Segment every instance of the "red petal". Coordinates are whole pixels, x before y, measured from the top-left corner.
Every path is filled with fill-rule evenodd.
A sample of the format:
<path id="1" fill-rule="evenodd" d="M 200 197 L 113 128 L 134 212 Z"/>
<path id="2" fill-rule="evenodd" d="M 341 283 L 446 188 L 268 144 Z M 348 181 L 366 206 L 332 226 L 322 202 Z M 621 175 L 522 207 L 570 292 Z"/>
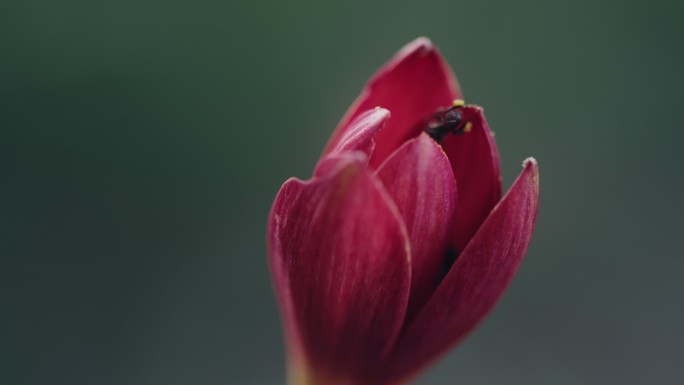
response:
<path id="1" fill-rule="evenodd" d="M 463 110 L 463 116 L 471 123 L 470 130 L 459 135 L 447 135 L 441 144 L 451 163 L 457 183 L 459 194 L 452 234 L 452 246 L 457 254 L 461 252 L 497 203 L 501 197 L 501 179 L 498 150 L 481 108 L 474 106 L 466 106 Z"/>
<path id="2" fill-rule="evenodd" d="M 418 137 L 406 142 L 385 161 L 376 173 L 393 199 L 403 217 L 409 236 L 411 247 L 411 290 L 407 315 L 407 319 L 411 319 L 432 293 L 443 277 L 445 260 L 444 256 L 456 201 L 456 184 L 449 161 L 441 147 L 424 132 Z"/>
<path id="3" fill-rule="evenodd" d="M 269 250 L 272 272 L 282 309 L 289 348 L 293 365 L 303 366 L 293 370 L 306 373 L 311 383 L 324 383 L 332 378 L 359 379 L 384 357 L 395 340 L 404 318 L 410 286 L 410 268 L 409 245 L 405 227 L 391 199 L 377 181 L 360 162 L 353 159 L 340 164 L 325 177 L 306 182 L 292 179 L 285 183 L 274 202 L 269 223 Z"/>
<path id="4" fill-rule="evenodd" d="M 377 145 L 370 164 L 374 168 L 378 166 L 396 149 L 409 138 L 416 136 L 423 130 L 423 122 L 429 118 L 440 108 L 450 106 L 454 99 L 462 98 L 459 87 L 452 72 L 430 40 L 423 38 L 419 38 L 403 48 L 370 79 L 367 85 L 345 116 L 334 134 L 329 146 L 334 146 L 347 129 L 347 124 L 364 111 L 380 106 L 391 111 L 393 117 L 388 122 L 387 127 L 379 133 L 376 139 Z"/>
<path id="5" fill-rule="evenodd" d="M 494 210 L 458 258 L 450 271 L 413 323 L 404 329 L 393 352 L 391 365 L 385 373 L 394 381 L 400 379 L 404 380 L 413 375 L 459 341 L 479 323 L 492 308 L 512 279 L 526 251 L 532 236 L 538 208 L 538 171 L 536 161 L 530 158 L 524 164 L 524 169 L 507 194 Z"/>
<path id="6" fill-rule="evenodd" d="M 374 109 L 362 112 L 349 125 L 347 129 L 336 143 L 331 147 L 326 149 L 319 162 L 314 173 L 316 177 L 327 173 L 331 168 L 335 166 L 340 157 L 345 157 L 348 152 L 356 151 L 365 154 L 367 160 L 371 156 L 375 147 L 375 137 L 385 124 L 390 115 L 388 110 L 381 108 L 374 108 Z"/>

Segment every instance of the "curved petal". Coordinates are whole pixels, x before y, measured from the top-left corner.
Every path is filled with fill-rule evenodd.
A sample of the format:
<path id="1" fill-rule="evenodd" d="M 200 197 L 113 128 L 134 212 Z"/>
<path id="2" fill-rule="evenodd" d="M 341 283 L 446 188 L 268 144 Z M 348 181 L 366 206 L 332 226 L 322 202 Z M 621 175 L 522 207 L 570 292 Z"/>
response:
<path id="1" fill-rule="evenodd" d="M 451 238 L 451 245 L 456 255 L 461 252 L 501 198 L 501 180 L 499 156 L 495 142 L 481 108 L 470 105 L 463 108 L 462 112 L 464 117 L 470 124 L 468 131 L 458 135 L 449 135 L 442 141 L 442 146 L 451 163 L 459 190 L 459 196 Z"/>
<path id="2" fill-rule="evenodd" d="M 334 147 L 348 128 L 348 124 L 364 111 L 380 106 L 391 111 L 393 117 L 387 124 L 386 128 L 379 133 L 376 139 L 377 145 L 371 160 L 371 167 L 376 168 L 396 149 L 409 138 L 416 136 L 422 131 L 425 120 L 430 118 L 439 108 L 451 106 L 454 99 L 462 98 L 459 86 L 453 73 L 430 40 L 426 38 L 419 38 L 404 47 L 371 78 L 365 88 L 342 120 L 327 147 Z"/>
<path id="3" fill-rule="evenodd" d="M 342 162 L 326 176 L 307 182 L 292 179 L 285 183 L 274 202 L 269 223 L 269 251 L 271 268 L 282 310 L 291 365 L 291 375 L 312 383 L 334 383 L 343 379 L 353 383 L 384 357 L 395 341 L 405 314 L 410 284 L 410 262 L 408 238 L 402 221 L 390 198 L 379 183 L 358 160 L 352 157 L 349 161 Z"/>
<path id="4" fill-rule="evenodd" d="M 392 355 L 389 368 L 384 372 L 390 379 L 385 383 L 393 383 L 399 379 L 406 380 L 458 342 L 479 323 L 492 308 L 512 279 L 530 242 L 537 214 L 539 186 L 537 162 L 531 158 L 524 162 L 524 169 L 507 194 L 493 211 L 456 261 L 448 274 L 415 320 L 403 330 Z"/>
<path id="5" fill-rule="evenodd" d="M 364 154 L 367 160 L 371 156 L 375 147 L 375 137 L 380 130 L 384 127 L 385 123 L 390 116 L 390 111 L 378 107 L 361 113 L 349 124 L 348 128 L 334 145 L 325 151 L 316 167 L 314 174 L 316 176 L 322 175 L 326 173 L 336 164 L 339 158 L 344 158 L 348 152 L 356 152 Z"/>
<path id="6" fill-rule="evenodd" d="M 441 147 L 425 133 L 405 143 L 388 158 L 377 171 L 377 175 L 396 204 L 405 222 L 411 245 L 411 264 L 412 274 L 407 319 L 412 319 L 414 314 L 419 310 L 444 276 L 445 262 L 444 258 L 457 195 L 455 179 L 449 161 Z"/>

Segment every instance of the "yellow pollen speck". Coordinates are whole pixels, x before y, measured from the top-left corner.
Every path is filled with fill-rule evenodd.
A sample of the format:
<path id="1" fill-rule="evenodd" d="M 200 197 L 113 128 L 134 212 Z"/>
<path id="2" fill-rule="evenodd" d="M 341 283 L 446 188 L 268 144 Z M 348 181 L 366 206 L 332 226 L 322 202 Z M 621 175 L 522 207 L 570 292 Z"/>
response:
<path id="1" fill-rule="evenodd" d="M 455 99 L 453 102 L 453 106 L 456 107 L 461 107 L 465 105 L 465 103 L 463 99 Z"/>
<path id="2" fill-rule="evenodd" d="M 490 132 L 492 137 L 494 137 L 496 135 L 494 131 L 492 131 Z"/>
<path id="3" fill-rule="evenodd" d="M 466 133 L 467 133 L 471 132 L 472 128 L 472 124 L 471 122 L 467 122 L 465 126 L 464 127 L 463 131 Z"/>

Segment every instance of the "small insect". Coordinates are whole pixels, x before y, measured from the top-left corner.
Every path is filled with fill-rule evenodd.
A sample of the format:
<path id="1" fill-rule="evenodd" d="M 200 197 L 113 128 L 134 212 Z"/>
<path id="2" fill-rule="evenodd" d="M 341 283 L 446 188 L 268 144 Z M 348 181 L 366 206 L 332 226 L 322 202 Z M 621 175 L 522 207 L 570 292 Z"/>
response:
<path id="1" fill-rule="evenodd" d="M 437 111 L 428 123 L 426 133 L 432 137 L 436 142 L 441 142 L 447 134 L 459 134 L 470 131 L 470 124 L 463 116 L 462 110 L 465 105 L 464 100 L 455 100 L 452 107 Z"/>

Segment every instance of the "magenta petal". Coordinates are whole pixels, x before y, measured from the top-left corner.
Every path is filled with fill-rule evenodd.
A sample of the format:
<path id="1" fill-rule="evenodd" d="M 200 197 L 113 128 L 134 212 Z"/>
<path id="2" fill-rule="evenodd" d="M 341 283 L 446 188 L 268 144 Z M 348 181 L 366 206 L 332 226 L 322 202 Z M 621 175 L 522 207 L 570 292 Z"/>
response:
<path id="1" fill-rule="evenodd" d="M 512 279 L 526 251 L 531 239 L 537 213 L 539 188 L 537 162 L 531 158 L 525 161 L 523 171 L 504 198 L 496 207 L 458 258 L 445 278 L 427 304 L 412 323 L 406 327 L 399 338 L 388 368 L 385 372 L 390 378 L 389 383 L 410 377 L 459 341 L 478 324 L 492 308 Z"/>
<path id="2" fill-rule="evenodd" d="M 481 108 L 474 106 L 465 106 L 462 113 L 469 118 L 470 126 L 469 130 L 459 135 L 448 135 L 441 144 L 448 156 L 452 166 L 459 190 L 459 196 L 452 233 L 451 244 L 457 253 L 462 251 L 501 197 L 501 180 L 499 156 L 495 142 Z"/>
<path id="3" fill-rule="evenodd" d="M 411 319 L 438 285 L 443 276 L 445 251 L 456 200 L 456 184 L 449 161 L 441 147 L 425 133 L 407 142 L 394 152 L 378 169 L 377 174 L 399 209 L 407 228 L 411 246 L 411 289 L 407 319 Z"/>
<path id="4" fill-rule="evenodd" d="M 388 110 L 381 108 L 375 108 L 370 110 L 361 112 L 349 125 L 347 129 L 336 143 L 332 146 L 326 149 L 319 162 L 314 173 L 315 177 L 326 173 L 337 164 L 337 159 L 344 157 L 350 152 L 358 152 L 364 154 L 368 160 L 374 151 L 375 145 L 375 137 L 385 124 L 390 115 Z"/>
<path id="5" fill-rule="evenodd" d="M 351 151 L 361 151 L 370 157 L 375 147 L 375 137 L 390 116 L 390 110 L 378 107 L 359 113 L 351 123 L 333 147 L 327 149 L 325 155 L 331 155 Z"/>
<path id="6" fill-rule="evenodd" d="M 329 147 L 334 146 L 344 134 L 349 123 L 364 111 L 379 106 L 390 110 L 393 116 L 388 122 L 386 128 L 379 133 L 376 139 L 377 145 L 371 161 L 371 166 L 376 168 L 396 149 L 405 141 L 419 134 L 423 128 L 424 121 L 432 116 L 439 108 L 449 107 L 455 98 L 462 98 L 459 87 L 452 72 L 430 40 L 420 37 L 403 48 L 372 77 L 365 88 L 342 120 L 331 140 Z"/>
<path id="7" fill-rule="evenodd" d="M 345 379 L 350 383 L 360 381 L 388 352 L 395 340 L 404 318 L 410 286 L 410 264 L 409 245 L 405 227 L 395 206 L 380 184 L 357 159 L 342 162 L 326 176 L 307 182 L 291 179 L 281 188 L 272 209 L 269 225 L 269 250 L 272 272 L 282 309 L 293 375 L 302 376 L 311 383 L 327 383 Z"/>

